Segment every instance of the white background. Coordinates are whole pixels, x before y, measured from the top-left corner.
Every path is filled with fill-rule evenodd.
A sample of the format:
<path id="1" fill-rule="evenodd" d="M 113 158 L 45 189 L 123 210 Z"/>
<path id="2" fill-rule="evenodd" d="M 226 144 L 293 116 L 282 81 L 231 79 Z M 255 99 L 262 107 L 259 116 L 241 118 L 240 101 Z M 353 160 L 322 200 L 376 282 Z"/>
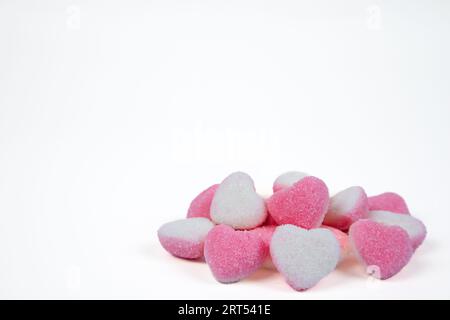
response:
<path id="1" fill-rule="evenodd" d="M 450 215 L 449 211 L 450 151 L 450 1 L 241 1 L 80 1 L 0 1 L 0 298 L 209 298 L 258 299 L 363 298 L 450 298 Z M 346 263 L 309 292 L 294 292 L 277 273 L 264 270 L 237 284 L 224 285 L 216 283 L 205 264 L 174 259 L 159 246 L 155 231 L 165 222 L 184 217 L 190 201 L 200 191 L 238 169 L 250 173 L 260 193 L 269 194 L 274 177 L 287 170 L 305 171 L 323 179 L 333 193 L 351 185 L 362 185 L 370 195 L 392 190 L 404 195 L 413 213 L 427 224 L 429 236 L 402 273 L 382 283 L 368 279 L 358 265 Z"/>

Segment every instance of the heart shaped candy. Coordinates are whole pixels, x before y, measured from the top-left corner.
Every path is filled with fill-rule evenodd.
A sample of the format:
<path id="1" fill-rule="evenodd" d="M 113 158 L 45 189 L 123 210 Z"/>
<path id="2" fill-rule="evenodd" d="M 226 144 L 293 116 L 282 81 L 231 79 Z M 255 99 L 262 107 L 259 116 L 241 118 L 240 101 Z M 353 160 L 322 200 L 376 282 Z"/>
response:
<path id="1" fill-rule="evenodd" d="M 358 221 L 351 226 L 349 232 L 349 238 L 356 252 L 360 259 L 366 266 L 368 270 L 377 270 L 375 276 L 381 279 L 387 279 L 398 273 L 409 261 L 413 253 L 413 248 L 408 233 L 402 228 L 398 226 L 391 226 L 366 219 Z"/>
<path id="2" fill-rule="evenodd" d="M 210 208 L 212 200 L 217 189 L 219 185 L 218 184 L 214 184 L 202 192 L 193 199 L 189 207 L 187 215 L 188 218 L 195 217 L 201 217 L 210 218 Z"/>
<path id="3" fill-rule="evenodd" d="M 410 213 L 406 202 L 400 195 L 393 192 L 387 192 L 374 196 L 368 197 L 369 211 L 382 210 L 403 214 L 408 214 Z"/>
<path id="4" fill-rule="evenodd" d="M 251 229 L 263 224 L 267 216 L 267 212 L 264 199 L 256 193 L 253 181 L 250 176 L 242 172 L 235 172 L 225 178 L 216 191 L 211 204 L 211 219 L 218 224 L 225 224 L 237 229 Z"/>
<path id="5" fill-rule="evenodd" d="M 427 233 L 425 225 L 418 219 L 408 214 L 400 214 L 387 211 L 370 211 L 368 215 L 368 219 L 388 225 L 395 225 L 400 227 L 404 229 L 408 234 L 411 240 L 411 243 L 414 249 L 416 249 L 421 245 L 425 238 Z"/>
<path id="6" fill-rule="evenodd" d="M 360 219 L 367 217 L 368 209 L 368 202 L 366 194 L 363 188 L 358 186 L 353 186 L 342 191 L 330 198 L 330 202 L 328 210 L 323 222 L 326 225 L 345 231 L 347 231 L 351 224 Z"/>
<path id="7" fill-rule="evenodd" d="M 208 234 L 205 241 L 204 250 L 205 259 L 212 272 L 214 277 L 220 282 L 225 283 L 229 283 L 236 282 L 248 276 L 257 270 L 261 266 L 268 255 L 268 248 L 258 234 L 248 231 L 237 231 L 226 225 L 217 225 Z"/>
<path id="8" fill-rule="evenodd" d="M 161 226 L 158 231 L 158 237 L 161 244 L 168 252 L 177 257 L 189 259 L 196 259 L 203 256 L 203 251 L 204 241 L 208 233 L 215 225 L 208 219 L 200 217 L 192 218 L 178 220 L 167 223 Z"/>
<path id="9" fill-rule="evenodd" d="M 270 248 L 270 252 L 273 262 L 280 273 L 282 273 L 289 285 L 296 290 L 305 290 L 314 286 L 323 278 L 335 269 L 340 257 L 340 246 L 338 241 L 331 231 L 323 228 L 318 229 L 306 230 L 293 225 L 284 225 L 276 228 L 271 241 Z"/>
<path id="10" fill-rule="evenodd" d="M 295 171 L 289 171 L 284 173 L 277 177 L 273 184 L 273 192 L 276 192 L 283 189 L 291 186 L 295 183 L 307 176 L 309 175 L 306 173 Z"/>
<path id="11" fill-rule="evenodd" d="M 328 188 L 322 180 L 312 176 L 308 176 L 295 183 L 290 187 L 285 188 L 273 194 L 266 202 L 268 210 L 273 219 L 280 225 L 285 224 L 291 224 L 299 226 L 306 229 L 316 228 L 320 226 L 323 220 L 328 207 L 329 199 Z"/>

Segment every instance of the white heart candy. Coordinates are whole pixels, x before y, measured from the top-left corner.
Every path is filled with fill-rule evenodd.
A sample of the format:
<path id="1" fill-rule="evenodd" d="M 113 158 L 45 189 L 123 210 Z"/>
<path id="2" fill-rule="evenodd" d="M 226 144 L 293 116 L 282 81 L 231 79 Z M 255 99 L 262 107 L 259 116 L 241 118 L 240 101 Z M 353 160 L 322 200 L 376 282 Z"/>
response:
<path id="1" fill-rule="evenodd" d="M 218 224 L 225 224 L 237 229 L 247 229 L 254 228 L 264 223 L 267 213 L 264 199 L 256 193 L 253 181 L 250 176 L 242 172 L 235 172 L 230 175 L 221 183 L 216 191 L 211 204 L 210 214 L 213 221 Z"/>
<path id="2" fill-rule="evenodd" d="M 296 290 L 305 290 L 314 286 L 323 278 L 335 269 L 340 259 L 340 248 L 339 243 L 331 231 L 324 229 L 314 229 L 308 230 L 292 225 L 284 225 L 276 228 L 271 240 L 270 251 L 272 259 L 278 271 L 283 274 L 288 284 Z"/>

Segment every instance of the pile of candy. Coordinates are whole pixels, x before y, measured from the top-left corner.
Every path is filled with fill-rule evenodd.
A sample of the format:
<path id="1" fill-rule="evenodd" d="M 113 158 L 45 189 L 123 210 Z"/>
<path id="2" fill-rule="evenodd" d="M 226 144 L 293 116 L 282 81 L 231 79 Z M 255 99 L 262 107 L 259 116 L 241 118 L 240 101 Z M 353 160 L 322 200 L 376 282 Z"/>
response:
<path id="1" fill-rule="evenodd" d="M 226 283 L 236 282 L 250 275 L 263 266 L 272 266 L 282 274 L 290 286 L 296 290 L 305 290 L 312 287 L 334 270 L 339 263 L 350 256 L 355 256 L 370 270 L 377 270 L 375 276 L 381 279 L 387 279 L 398 273 L 410 260 L 414 252 L 425 239 L 426 229 L 423 223 L 410 215 L 408 207 L 402 197 L 390 192 L 368 198 L 362 187 L 353 186 L 338 193 L 330 198 L 327 186 L 321 179 L 299 172 L 288 172 L 278 177 L 273 184 L 273 195 L 266 200 L 256 193 L 252 178 L 244 172 L 234 172 L 219 184 L 215 184 L 202 192 L 191 202 L 186 218 L 164 224 L 158 231 L 159 241 L 168 252 L 177 257 L 187 259 L 205 259 L 213 275 L 219 282 Z"/>

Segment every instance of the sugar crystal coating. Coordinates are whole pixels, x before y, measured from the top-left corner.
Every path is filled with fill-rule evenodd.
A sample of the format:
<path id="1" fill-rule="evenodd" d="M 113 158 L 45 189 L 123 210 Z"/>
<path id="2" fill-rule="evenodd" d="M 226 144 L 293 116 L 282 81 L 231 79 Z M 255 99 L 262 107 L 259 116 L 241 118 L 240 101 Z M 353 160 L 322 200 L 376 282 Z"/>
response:
<path id="1" fill-rule="evenodd" d="M 411 240 L 412 245 L 414 249 L 418 248 L 421 245 L 425 238 L 427 233 L 425 225 L 418 219 L 410 215 L 402 214 L 395 213 L 387 211 L 369 211 L 368 217 L 370 220 L 385 224 L 390 225 L 398 226 L 404 229 L 408 234 Z"/>
<path id="2" fill-rule="evenodd" d="M 395 213 L 408 214 L 410 213 L 409 209 L 404 199 L 399 195 L 395 193 L 391 192 L 387 192 L 374 196 L 368 197 L 369 211 L 373 211 L 380 210 L 395 212 Z"/>
<path id="3" fill-rule="evenodd" d="M 216 191 L 211 204 L 211 219 L 218 224 L 225 224 L 237 229 L 249 229 L 254 228 L 263 224 L 267 217 L 267 213 L 265 201 L 261 196 L 256 193 L 253 181 L 250 176 L 242 172 L 235 172 L 225 178 Z"/>
<path id="4" fill-rule="evenodd" d="M 390 226 L 366 219 L 362 219 L 353 224 L 350 228 L 349 233 L 350 240 L 360 260 L 373 272 L 375 277 L 382 279 L 387 279 L 393 276 L 402 270 L 404 266 L 408 263 L 413 253 L 413 248 L 407 232 L 402 228 L 398 226 Z"/>
<path id="5" fill-rule="evenodd" d="M 210 209 L 212 200 L 217 189 L 220 184 L 214 184 L 202 192 L 193 199 L 189 207 L 187 215 L 188 218 L 193 217 L 201 217 L 210 218 Z"/>
<path id="6" fill-rule="evenodd" d="M 257 233 L 249 231 L 241 231 L 235 230 L 229 226 L 225 225 L 217 225 L 208 234 L 205 241 L 204 251 L 205 259 L 213 275 L 219 282 L 226 283 L 236 282 L 250 275 L 254 272 L 262 265 L 268 254 L 267 246 Z"/>
<path id="7" fill-rule="evenodd" d="M 158 237 L 161 244 L 168 252 L 177 257 L 189 259 L 196 259 L 203 256 L 203 251 L 204 241 L 209 231 L 213 228 L 214 224 L 206 218 L 199 217 L 197 218 L 190 218 L 173 221 L 165 224 L 160 227 L 158 231 Z"/>
<path id="8" fill-rule="evenodd" d="M 338 229 L 347 231 L 351 224 L 360 219 L 367 217 L 368 211 L 368 202 L 366 194 L 363 188 L 358 186 L 353 186 L 342 191 L 331 197 L 329 207 L 323 223 Z"/>
<path id="9" fill-rule="evenodd" d="M 309 175 L 303 172 L 293 171 L 288 171 L 278 176 L 274 182 L 273 187 L 273 192 L 276 192 L 283 189 L 291 186 L 295 183 L 307 176 Z"/>
<path id="10" fill-rule="evenodd" d="M 322 180 L 312 176 L 308 176 L 293 184 L 292 186 L 279 191 L 273 194 L 266 202 L 269 213 L 278 225 L 286 224 L 293 224 L 306 229 L 316 228 L 321 225 L 328 208 L 329 199 L 328 188 Z"/>
<path id="11" fill-rule="evenodd" d="M 309 230 L 303 229 L 293 225 L 284 225 L 277 227 L 272 237 L 270 248 L 270 252 L 274 263 L 278 271 L 282 273 L 289 285 L 296 290 L 305 290 L 314 286 L 323 278 L 335 269 L 340 257 L 340 246 L 338 241 L 331 231 L 323 228 Z"/>

